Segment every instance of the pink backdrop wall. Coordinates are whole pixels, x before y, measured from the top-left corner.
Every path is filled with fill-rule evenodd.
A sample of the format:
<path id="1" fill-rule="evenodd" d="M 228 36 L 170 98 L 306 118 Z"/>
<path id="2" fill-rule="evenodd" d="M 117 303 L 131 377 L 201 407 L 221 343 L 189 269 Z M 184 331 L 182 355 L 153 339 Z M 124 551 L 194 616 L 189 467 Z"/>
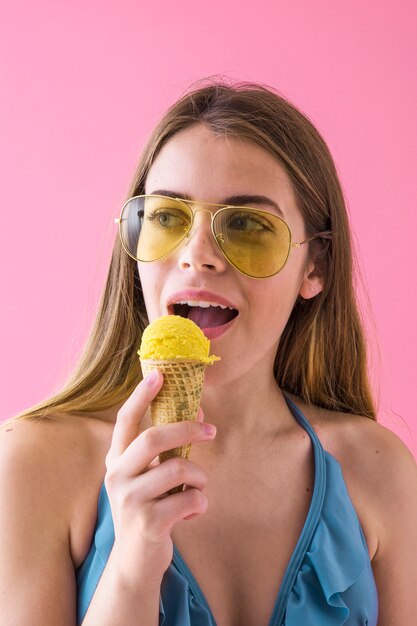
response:
<path id="1" fill-rule="evenodd" d="M 416 454 L 417 428 L 414 394 L 416 375 L 416 290 L 415 271 L 416 207 L 417 83 L 415 79 L 416 37 L 416 12 L 413 0 L 350 2 L 296 0 L 285 2 L 260 0 L 247 7 L 239 0 L 203 3 L 180 0 L 173 2 L 118 0 L 51 1 L 3 0 L 0 6 L 0 118 L 1 224 L 0 231 L 1 313 L 0 418 L 8 417 L 50 394 L 66 376 L 87 334 L 103 284 L 115 231 L 113 217 L 118 214 L 141 147 L 159 116 L 195 79 L 214 74 L 224 74 L 234 79 L 261 81 L 274 86 L 307 113 L 325 137 L 335 157 L 347 198 L 359 255 L 373 313 L 373 322 L 367 325 L 371 334 L 372 376 L 380 392 L 379 420 L 398 434 Z"/>

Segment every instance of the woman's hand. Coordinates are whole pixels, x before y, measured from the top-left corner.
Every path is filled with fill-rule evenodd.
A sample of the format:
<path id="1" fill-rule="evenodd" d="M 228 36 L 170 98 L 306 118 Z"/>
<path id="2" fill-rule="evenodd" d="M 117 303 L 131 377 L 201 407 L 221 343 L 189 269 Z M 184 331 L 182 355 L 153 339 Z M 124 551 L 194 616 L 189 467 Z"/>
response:
<path id="1" fill-rule="evenodd" d="M 201 468 L 189 460 L 177 457 L 160 464 L 157 457 L 161 452 L 187 444 L 213 440 L 216 427 L 197 421 L 187 421 L 151 427 L 140 433 L 139 427 L 146 410 L 162 386 L 163 378 L 161 372 L 154 372 L 139 384 L 133 393 L 119 411 L 113 434 L 111 446 L 106 458 L 105 484 L 111 506 L 115 533 L 112 560 L 126 584 L 136 586 L 146 581 L 147 586 L 152 582 L 160 586 L 164 572 L 168 568 L 173 556 L 172 528 L 177 521 L 205 513 L 208 503 L 203 491 L 207 483 L 207 475 Z M 183 483 L 189 486 L 185 491 L 168 496 L 167 491 Z M 199 420 L 203 419 L 202 410 L 199 409 Z"/>

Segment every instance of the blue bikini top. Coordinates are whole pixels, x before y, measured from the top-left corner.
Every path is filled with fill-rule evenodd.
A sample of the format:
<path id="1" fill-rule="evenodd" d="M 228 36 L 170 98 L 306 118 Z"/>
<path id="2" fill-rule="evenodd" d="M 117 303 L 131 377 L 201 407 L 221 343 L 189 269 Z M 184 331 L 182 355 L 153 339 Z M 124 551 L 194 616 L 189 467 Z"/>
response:
<path id="1" fill-rule="evenodd" d="M 378 597 L 366 542 L 359 520 L 348 493 L 339 462 L 323 448 L 315 432 L 303 414 L 293 402 L 286 398 L 289 408 L 301 426 L 307 431 L 313 444 L 315 469 L 314 488 L 306 521 L 283 577 L 268 626 L 376 626 L 378 614 Z M 175 545 L 173 559 L 164 575 L 161 587 L 159 626 L 217 626 L 211 610 L 196 580 Z M 114 530 L 109 500 L 103 483 L 99 496 L 97 521 L 92 544 L 86 559 L 77 570 L 77 624 L 81 624 L 107 562 L 114 542 Z"/>

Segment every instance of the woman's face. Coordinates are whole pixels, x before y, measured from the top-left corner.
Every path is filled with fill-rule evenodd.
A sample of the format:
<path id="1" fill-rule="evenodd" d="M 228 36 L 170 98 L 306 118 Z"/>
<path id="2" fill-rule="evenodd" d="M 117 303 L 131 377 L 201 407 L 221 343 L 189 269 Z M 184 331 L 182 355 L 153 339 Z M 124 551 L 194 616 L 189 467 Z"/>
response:
<path id="1" fill-rule="evenodd" d="M 314 268 L 307 258 L 308 246 L 293 248 L 285 266 L 278 274 L 266 279 L 254 279 L 241 274 L 226 259 L 215 243 L 211 230 L 210 214 L 197 211 L 190 236 L 165 259 L 149 263 L 138 263 L 144 298 L 150 322 L 161 315 L 176 313 L 186 314 L 197 323 L 211 340 L 211 353 L 221 356 L 221 360 L 207 370 L 206 383 L 224 382 L 249 374 L 254 367 L 271 371 L 280 338 L 298 295 L 308 298 L 317 294 L 321 288 L 319 278 L 308 276 Z M 293 241 L 298 242 L 305 238 L 304 225 L 290 180 L 284 170 L 270 154 L 252 142 L 231 137 L 216 136 L 202 124 L 197 124 L 174 135 L 161 150 L 149 171 L 145 187 L 145 194 L 164 194 L 200 202 L 194 208 L 210 209 L 214 213 L 219 207 L 206 207 L 204 203 L 228 204 L 229 197 L 247 195 L 264 196 L 279 205 L 285 220 L 291 229 Z M 276 210 L 266 200 L 249 205 L 271 212 Z M 230 306 L 239 313 L 232 319 L 232 310 L 219 307 L 208 307 L 207 303 Z M 191 306 L 176 306 L 180 302 L 188 302 Z M 206 305 L 202 307 L 192 305 L 199 302 Z"/>

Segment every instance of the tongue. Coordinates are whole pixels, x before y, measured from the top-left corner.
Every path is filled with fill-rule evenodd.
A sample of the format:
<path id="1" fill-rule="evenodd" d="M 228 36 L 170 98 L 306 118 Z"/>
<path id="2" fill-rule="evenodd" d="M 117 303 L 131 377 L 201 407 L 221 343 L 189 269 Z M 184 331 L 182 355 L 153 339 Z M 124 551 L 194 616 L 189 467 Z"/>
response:
<path id="1" fill-rule="evenodd" d="M 232 310 L 228 309 L 222 309 L 219 307 L 213 307 L 211 306 L 207 308 L 197 307 L 190 307 L 188 317 L 201 328 L 207 328 L 220 326 L 225 324 L 231 320 L 234 316 Z"/>

